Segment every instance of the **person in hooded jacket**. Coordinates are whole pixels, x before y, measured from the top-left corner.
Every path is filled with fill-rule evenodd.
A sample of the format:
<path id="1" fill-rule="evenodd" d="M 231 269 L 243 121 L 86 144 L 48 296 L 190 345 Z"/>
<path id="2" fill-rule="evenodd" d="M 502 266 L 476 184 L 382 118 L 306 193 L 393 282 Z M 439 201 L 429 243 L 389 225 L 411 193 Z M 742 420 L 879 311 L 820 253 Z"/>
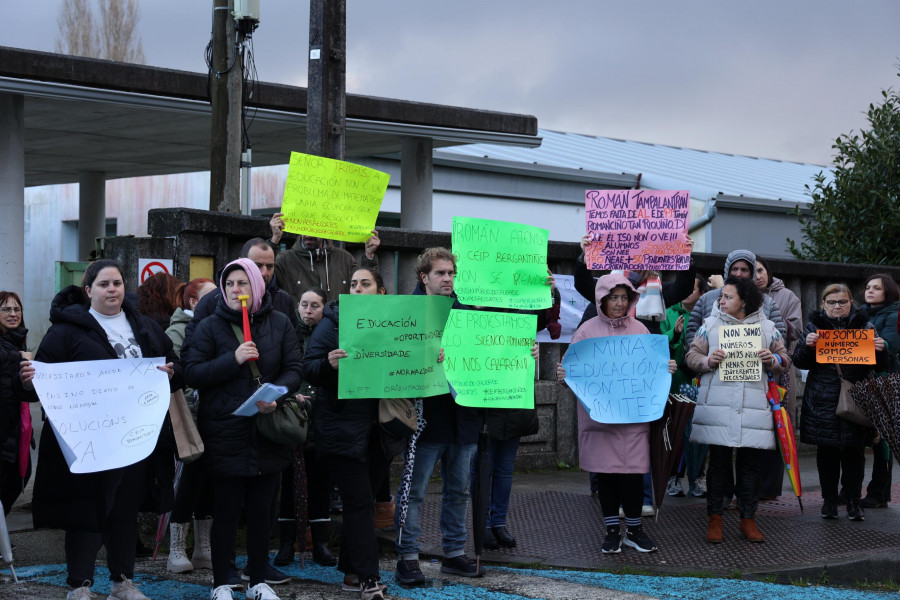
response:
<path id="1" fill-rule="evenodd" d="M 711 543 L 721 543 L 723 539 L 722 518 L 725 498 L 733 488 L 737 495 L 740 514 L 740 531 L 749 542 L 765 541 L 754 522 L 758 502 L 760 478 L 768 452 L 776 449 L 773 417 L 766 395 L 768 381 L 762 370 L 756 379 L 741 381 L 722 381 L 716 370 L 728 354 L 720 347 L 722 328 L 737 325 L 759 324 L 761 333 L 761 347 L 752 351 L 771 375 L 777 376 L 790 366 L 790 360 L 781 335 L 770 320 L 761 315 L 763 296 L 751 279 L 731 276 L 721 290 L 718 309 L 714 309 L 698 331 L 685 357 L 687 366 L 701 375 L 700 388 L 692 421 L 691 442 L 709 445 L 710 462 L 707 474 L 707 503 L 708 523 L 706 539 Z M 737 462 L 738 476 L 733 478 L 732 457 L 735 447 L 740 458 Z"/>
<path id="2" fill-rule="evenodd" d="M 888 371 L 893 372 L 900 372 L 900 362 L 897 357 L 900 350 L 900 338 L 896 326 L 898 311 L 900 307 L 900 290 L 891 276 L 884 273 L 877 273 L 869 277 L 865 282 L 864 297 L 865 302 L 862 306 L 868 313 L 870 321 L 878 333 L 886 341 L 886 348 L 890 355 Z M 879 439 L 873 446 L 873 463 L 871 480 L 867 487 L 867 494 L 861 501 L 862 508 L 886 508 L 891 499 L 892 466 L 893 462 L 890 450 L 883 439 Z"/>
<path id="3" fill-rule="evenodd" d="M 110 600 L 147 600 L 133 583 L 139 507 L 154 485 L 154 455 L 126 467 L 85 474 L 71 473 L 51 427 L 42 428 L 33 499 L 33 515 L 35 528 L 57 528 L 65 530 L 65 549 L 68 574 L 66 580 L 72 589 L 67 595 L 67 600 L 95 597 L 90 590 L 94 575 L 94 564 L 101 545 L 105 546 L 111 586 Z M 121 267 L 116 261 L 105 259 L 90 263 L 84 274 L 84 287 L 70 286 L 60 291 L 53 299 L 50 311 L 51 324 L 36 353 L 35 360 L 50 363 L 165 356 L 167 363 L 159 368 L 169 374 L 172 391 L 181 387 L 181 369 L 175 360 L 171 342 L 156 322 L 139 314 L 130 301 L 126 301 Z M 21 394 L 34 402 L 38 397 L 33 389 L 34 368 L 30 361 L 24 361 L 20 369 Z M 172 493 L 171 476 L 168 481 L 157 480 L 162 492 Z M 156 507 L 166 513 L 171 507 Z"/>
<path id="4" fill-rule="evenodd" d="M 232 414 L 264 383 L 285 386 L 291 393 L 300 386 L 302 359 L 297 336 L 287 317 L 274 309 L 260 270 L 251 259 L 241 258 L 228 264 L 223 270 L 220 281 L 221 299 L 214 314 L 200 322 L 182 356 L 186 383 L 197 389 L 199 394 L 198 427 L 205 444 L 204 460 L 209 474 L 213 479 L 215 502 L 211 535 L 213 576 L 212 600 L 230 599 L 229 568 L 242 507 L 246 514 L 249 582 L 247 597 L 256 600 L 277 600 L 277 596 L 265 582 L 272 504 L 280 479 L 280 472 L 290 463 L 290 448 L 270 441 L 260 434 L 256 426 L 257 415 L 245 417 Z M 241 295 L 246 295 L 252 341 L 243 341 Z M 256 406 L 261 414 L 276 411 L 277 402 L 257 401 Z M 250 365 L 255 364 L 259 374 L 258 380 Z"/>
<path id="5" fill-rule="evenodd" d="M 704 294 L 695 305 L 685 329 L 685 341 L 689 348 L 694 336 L 706 318 L 710 316 L 713 310 L 718 304 L 722 288 L 715 288 Z M 743 249 L 737 249 L 727 255 L 724 267 L 724 279 L 733 276 L 754 279 L 756 258 L 753 252 Z M 770 296 L 765 295 L 762 306 L 763 316 L 773 322 L 783 338 L 787 335 L 787 329 L 780 308 Z"/>
<path id="6" fill-rule="evenodd" d="M 377 231 L 373 230 L 372 235 L 366 242 L 364 253 L 359 262 L 345 249 L 335 246 L 331 240 L 303 235 L 299 237 L 291 248 L 278 254 L 275 263 L 275 274 L 279 286 L 290 294 L 293 306 L 297 306 L 303 293 L 308 289 L 317 288 L 325 290 L 329 302 L 338 300 L 340 294 L 349 294 L 350 276 L 358 267 L 376 271 L 379 265 L 376 251 L 380 244 Z M 277 245 L 281 237 L 273 227 L 272 244 Z"/>
<path id="7" fill-rule="evenodd" d="M 577 403 L 579 463 L 583 470 L 597 474 L 600 483 L 598 493 L 603 513 L 607 534 L 602 546 L 602 553 L 619 553 L 623 544 L 644 553 L 657 550 L 657 546 L 643 530 L 641 519 L 644 474 L 650 472 L 649 423 L 605 424 L 593 421 L 580 402 Z M 598 314 L 581 325 L 572 336 L 572 343 L 591 338 L 611 336 L 649 334 L 647 327 L 630 315 L 631 308 L 638 302 L 639 295 L 624 275 L 613 273 L 598 278 L 595 293 Z M 627 531 L 622 536 L 618 512 L 621 505 L 624 511 Z M 560 363 L 557 367 L 557 379 L 562 382 L 567 374 Z M 668 360 L 668 371 L 673 374 L 677 366 L 674 360 Z"/>
<path id="8" fill-rule="evenodd" d="M 818 330 L 855 329 L 874 329 L 866 313 L 854 306 L 850 289 L 842 283 L 828 285 L 823 291 L 821 309 L 811 314 L 805 330 L 805 335 L 793 352 L 793 362 L 799 369 L 809 369 L 802 402 L 800 428 L 802 442 L 817 445 L 816 459 L 823 500 L 822 517 L 828 519 L 838 518 L 838 485 L 840 481 L 847 498 L 848 519 L 861 522 L 865 517 L 860 501 L 865 462 L 865 446 L 873 439 L 874 430 L 853 423 L 837 416 L 836 411 L 841 388 L 841 378 L 854 383 L 866 378 L 871 372 L 885 370 L 890 358 L 883 338 L 875 336 L 876 365 L 848 364 L 839 365 L 816 362 L 816 343 L 819 338 Z"/>
<path id="9" fill-rule="evenodd" d="M 0 291 L 0 402 L 2 406 L 0 410 L 0 499 L 3 505 L 4 514 L 8 515 L 14 503 L 21 494 L 30 479 L 32 470 L 30 451 L 32 445 L 30 403 L 21 401 L 16 391 L 20 362 L 32 358 L 26 347 L 27 330 L 24 325 L 24 317 L 21 300 L 15 292 Z"/>

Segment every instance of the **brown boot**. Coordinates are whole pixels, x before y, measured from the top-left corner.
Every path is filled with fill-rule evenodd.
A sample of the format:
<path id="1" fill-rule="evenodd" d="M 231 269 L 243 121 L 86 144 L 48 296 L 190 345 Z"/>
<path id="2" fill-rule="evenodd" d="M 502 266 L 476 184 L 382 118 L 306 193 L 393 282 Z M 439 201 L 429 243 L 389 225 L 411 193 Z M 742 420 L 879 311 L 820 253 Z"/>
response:
<path id="1" fill-rule="evenodd" d="M 393 498 L 388 502 L 375 502 L 375 529 L 382 529 L 393 528 L 394 524 L 394 517 L 395 505 Z"/>
<path id="2" fill-rule="evenodd" d="M 753 518 L 741 518 L 740 523 L 740 531 L 747 540 L 751 542 L 764 542 L 764 535 L 759 531 Z"/>
<path id="3" fill-rule="evenodd" d="M 722 515 L 718 514 L 714 514 L 708 516 L 708 527 L 706 537 L 706 541 L 710 543 L 723 543 L 723 524 Z"/>

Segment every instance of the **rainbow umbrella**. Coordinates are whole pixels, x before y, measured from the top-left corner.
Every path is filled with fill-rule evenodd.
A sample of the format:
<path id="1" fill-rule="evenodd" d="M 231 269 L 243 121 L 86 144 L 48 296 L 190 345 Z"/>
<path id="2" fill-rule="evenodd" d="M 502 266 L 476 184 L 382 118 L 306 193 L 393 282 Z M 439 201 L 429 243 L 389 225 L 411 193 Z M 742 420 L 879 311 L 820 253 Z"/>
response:
<path id="1" fill-rule="evenodd" d="M 770 377 L 767 388 L 767 398 L 772 408 L 776 434 L 787 474 L 791 483 L 793 490 L 797 497 L 802 514 L 803 511 L 802 496 L 797 449 L 793 426 L 788 414 L 782 402 L 786 390 L 778 385 L 776 381 Z"/>

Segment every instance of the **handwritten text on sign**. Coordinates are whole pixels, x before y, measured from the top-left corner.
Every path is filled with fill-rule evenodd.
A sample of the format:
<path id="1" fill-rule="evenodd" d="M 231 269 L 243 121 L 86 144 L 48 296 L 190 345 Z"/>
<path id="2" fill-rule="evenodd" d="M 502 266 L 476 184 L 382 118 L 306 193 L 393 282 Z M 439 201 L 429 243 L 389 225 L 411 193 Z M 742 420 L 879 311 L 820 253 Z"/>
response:
<path id="1" fill-rule="evenodd" d="M 761 348 L 761 328 L 759 324 L 723 326 L 718 329 L 719 347 L 725 351 L 726 357 L 720 364 L 718 370 L 720 381 L 760 381 L 762 377 L 762 362 L 757 353 Z"/>
<path id="2" fill-rule="evenodd" d="M 339 345 L 349 356 L 341 360 L 339 371 L 339 398 L 419 398 L 448 393 L 447 381 L 437 360 L 440 352 L 443 329 L 453 302 L 450 297 L 421 295 L 405 296 L 361 295 L 340 295 L 340 312 Z"/>
<path id="3" fill-rule="evenodd" d="M 689 191 L 627 190 L 588 190 L 585 194 L 585 208 L 586 230 L 593 240 L 586 250 L 586 257 L 590 270 L 629 269 L 688 270 L 690 259 L 690 247 L 687 243 L 686 238 L 689 223 L 690 201 Z"/>
<path id="4" fill-rule="evenodd" d="M 535 309 L 549 308 L 552 304 L 550 287 L 546 285 L 547 273 L 548 230 L 526 225 L 499 221 L 462 217 L 453 217 L 452 247 L 458 258 L 454 288 L 461 302 L 472 305 L 502 308 Z"/>
<path id="5" fill-rule="evenodd" d="M 166 363 L 165 358 L 144 358 L 140 359 L 116 359 L 62 363 L 45 363 L 34 361 L 35 373 L 33 384 L 72 473 L 90 473 L 128 466 L 149 456 L 156 444 L 160 429 L 169 406 L 170 392 L 168 375 L 155 367 Z"/>
<path id="6" fill-rule="evenodd" d="M 876 364 L 874 340 L 876 331 L 869 329 L 857 329 L 827 330 L 821 329 L 817 331 L 819 336 L 816 346 L 816 362 L 821 363 L 860 364 Z"/>
<path id="7" fill-rule="evenodd" d="M 455 402 L 461 406 L 498 408 L 534 408 L 535 361 L 531 354 L 536 330 L 536 315 L 464 310 L 452 310 L 444 331 L 443 346 L 445 351 L 444 372 L 455 393 Z"/>
<path id="8" fill-rule="evenodd" d="M 288 232 L 352 242 L 364 242 L 370 237 L 388 185 L 389 174 L 351 163 L 292 151 L 281 210 L 284 214 L 285 228 Z"/>
<path id="9" fill-rule="evenodd" d="M 562 362 L 566 375 L 566 381 L 593 420 L 602 423 L 640 423 L 654 421 L 662 416 L 671 383 L 671 375 L 668 371 L 669 350 L 667 336 L 645 334 L 641 335 L 613 336 L 584 339 L 570 346 Z"/>

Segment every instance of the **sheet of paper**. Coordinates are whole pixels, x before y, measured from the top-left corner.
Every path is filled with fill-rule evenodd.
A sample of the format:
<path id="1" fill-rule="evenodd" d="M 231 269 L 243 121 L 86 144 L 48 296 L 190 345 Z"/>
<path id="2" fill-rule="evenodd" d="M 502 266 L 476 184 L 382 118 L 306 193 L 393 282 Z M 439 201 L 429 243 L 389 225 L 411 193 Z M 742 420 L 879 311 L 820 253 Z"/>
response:
<path id="1" fill-rule="evenodd" d="M 818 330 L 819 337 L 816 344 L 816 362 L 820 363 L 859 364 L 865 364 L 872 365 L 876 364 L 874 340 L 875 340 L 875 331 L 870 329 L 859 329 L 825 330 Z"/>
<path id="2" fill-rule="evenodd" d="M 552 302 L 550 288 L 546 283 L 547 275 L 548 230 L 523 224 L 464 217 L 454 217 L 452 229 L 452 248 L 457 257 L 457 274 L 454 284 L 454 290 L 462 303 L 482 307 L 510 308 L 531 310 L 551 307 Z"/>
<path id="3" fill-rule="evenodd" d="M 339 398 L 420 398 L 448 393 L 447 381 L 438 362 L 442 333 L 453 302 L 450 297 L 418 295 L 403 296 L 369 295 L 340 295 L 340 313 L 339 346 L 349 354 L 341 362 L 338 370 Z"/>
<path id="4" fill-rule="evenodd" d="M 662 416 L 673 376 L 668 371 L 669 350 L 667 336 L 646 334 L 642 335 L 610 336 L 586 339 L 570 345 L 562 363 L 566 373 L 566 381 L 592 419 L 601 423 L 638 423 L 654 421 Z"/>
<path id="5" fill-rule="evenodd" d="M 586 231 L 594 240 L 585 250 L 590 270 L 630 269 L 635 270 L 685 270 L 689 268 L 690 258 L 690 248 L 685 237 L 688 231 L 690 210 L 690 195 L 688 191 L 633 190 L 587 190 L 585 194 L 585 209 Z"/>
<path id="6" fill-rule="evenodd" d="M 289 390 L 283 386 L 274 385 L 270 383 L 264 383 L 259 389 L 232 413 L 237 416 L 251 416 L 259 412 L 256 403 L 257 401 L 270 402 L 277 400 L 287 394 Z"/>
<path id="7" fill-rule="evenodd" d="M 165 358 L 142 358 L 60 363 L 33 362 L 35 369 L 34 386 L 72 473 L 90 473 L 128 466 L 146 458 L 154 448 L 169 405 L 170 392 L 168 375 L 155 367 L 165 364 Z"/>
<path id="8" fill-rule="evenodd" d="M 451 310 L 445 329 L 442 342 L 445 354 L 443 369 L 455 393 L 455 402 L 461 406 L 494 408 L 534 408 L 535 361 L 530 352 L 534 344 L 537 317 L 533 314 L 464 310 Z"/>
<path id="9" fill-rule="evenodd" d="M 719 347 L 726 352 L 726 358 L 719 364 L 718 373 L 720 381 L 760 381 L 763 376 L 763 368 L 762 363 L 757 353 L 761 348 L 761 328 L 759 324 L 739 324 L 741 325 L 723 326 L 719 328 Z"/>

